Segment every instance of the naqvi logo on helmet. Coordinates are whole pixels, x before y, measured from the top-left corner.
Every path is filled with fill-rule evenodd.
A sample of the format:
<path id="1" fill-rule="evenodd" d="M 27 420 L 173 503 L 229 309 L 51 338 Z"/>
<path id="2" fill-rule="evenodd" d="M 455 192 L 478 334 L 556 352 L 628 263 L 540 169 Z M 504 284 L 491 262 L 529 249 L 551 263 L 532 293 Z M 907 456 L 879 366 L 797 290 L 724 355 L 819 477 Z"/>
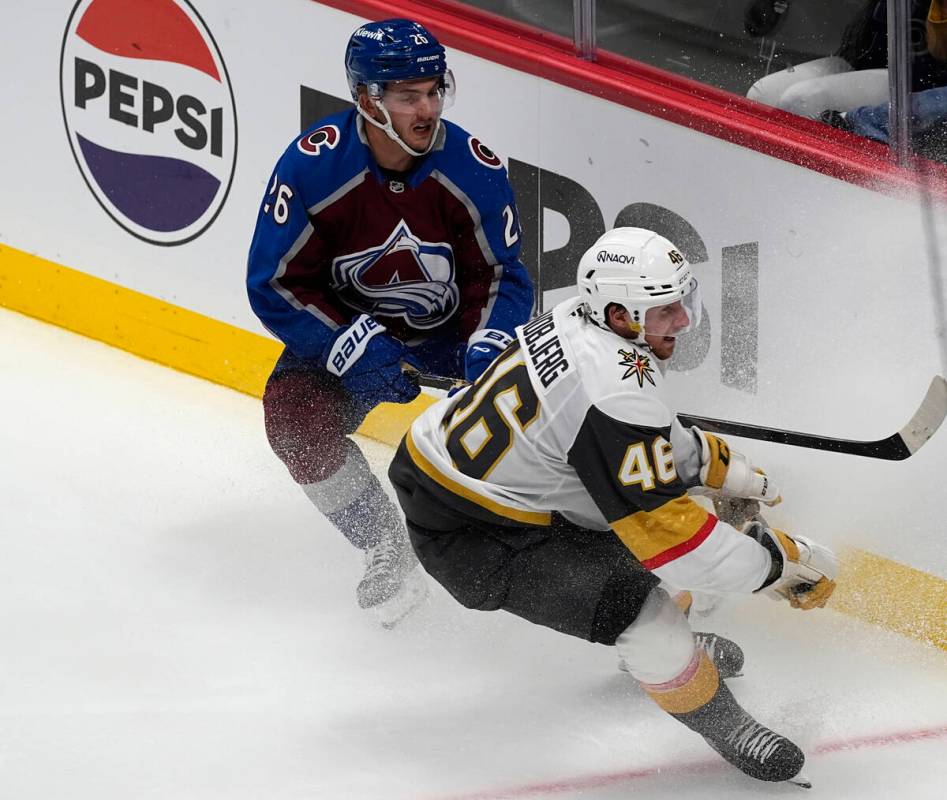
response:
<path id="1" fill-rule="evenodd" d="M 237 134 L 235 103 L 226 67 L 210 31 L 187 0 L 79 0 L 74 6 L 64 33 L 60 63 L 62 112 L 72 152 L 84 179 L 99 203 L 118 225 L 138 238 L 159 245 L 178 245 L 196 238 L 212 224 L 228 196 L 236 162 Z"/>
<path id="2" fill-rule="evenodd" d="M 635 260 L 634 256 L 623 254 L 612 253 L 606 250 L 600 250 L 596 257 L 598 261 L 603 263 L 610 262 L 625 264 L 634 264 Z"/>

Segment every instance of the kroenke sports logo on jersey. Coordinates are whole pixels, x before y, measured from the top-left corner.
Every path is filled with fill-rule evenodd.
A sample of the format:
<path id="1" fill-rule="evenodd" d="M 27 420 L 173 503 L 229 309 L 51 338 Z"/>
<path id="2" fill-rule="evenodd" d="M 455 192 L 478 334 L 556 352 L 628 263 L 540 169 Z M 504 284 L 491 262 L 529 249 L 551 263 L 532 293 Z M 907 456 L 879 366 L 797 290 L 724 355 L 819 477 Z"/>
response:
<path id="1" fill-rule="evenodd" d="M 121 227 L 141 239 L 159 245 L 179 245 L 200 235 L 217 217 L 229 192 L 236 160 L 237 136 L 235 103 L 226 68 L 210 31 L 187 0 L 79 0 L 74 7 L 64 34 L 60 65 L 62 110 L 71 148 L 85 181 L 103 208 Z"/>

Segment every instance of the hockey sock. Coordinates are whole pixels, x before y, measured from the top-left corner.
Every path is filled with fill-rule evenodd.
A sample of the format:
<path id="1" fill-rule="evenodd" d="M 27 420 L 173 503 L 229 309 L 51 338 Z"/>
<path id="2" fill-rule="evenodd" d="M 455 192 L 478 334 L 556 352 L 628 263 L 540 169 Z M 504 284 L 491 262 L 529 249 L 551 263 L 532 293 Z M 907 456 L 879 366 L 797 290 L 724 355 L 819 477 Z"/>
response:
<path id="1" fill-rule="evenodd" d="M 664 710 L 674 715 L 691 712 L 709 703 L 718 691 L 721 684 L 717 669 L 704 649 L 695 647 L 692 659 L 685 669 L 677 676 L 671 680 L 660 684 L 641 684 L 652 699 Z"/>
<path id="2" fill-rule="evenodd" d="M 387 495 L 356 444 L 348 439 L 346 458 L 342 465 L 335 473 L 324 480 L 306 485 L 302 487 L 312 502 L 355 547 L 365 550 L 376 545 L 385 533 L 402 528 L 400 515 Z"/>

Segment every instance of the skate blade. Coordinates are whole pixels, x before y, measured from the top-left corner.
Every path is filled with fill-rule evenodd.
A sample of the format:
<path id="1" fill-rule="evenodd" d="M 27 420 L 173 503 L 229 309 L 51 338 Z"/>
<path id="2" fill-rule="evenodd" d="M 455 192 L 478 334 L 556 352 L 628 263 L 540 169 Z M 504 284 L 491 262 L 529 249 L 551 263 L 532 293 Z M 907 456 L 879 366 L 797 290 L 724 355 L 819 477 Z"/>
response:
<path id="1" fill-rule="evenodd" d="M 800 773 L 786 782 L 805 789 L 811 789 L 812 785 L 811 781 L 801 773 Z"/>
<path id="2" fill-rule="evenodd" d="M 401 590 L 388 600 L 372 608 L 374 615 L 382 627 L 387 630 L 393 629 L 402 621 L 411 614 L 429 598 L 430 592 L 427 580 L 420 569 L 416 569 L 405 578 Z"/>

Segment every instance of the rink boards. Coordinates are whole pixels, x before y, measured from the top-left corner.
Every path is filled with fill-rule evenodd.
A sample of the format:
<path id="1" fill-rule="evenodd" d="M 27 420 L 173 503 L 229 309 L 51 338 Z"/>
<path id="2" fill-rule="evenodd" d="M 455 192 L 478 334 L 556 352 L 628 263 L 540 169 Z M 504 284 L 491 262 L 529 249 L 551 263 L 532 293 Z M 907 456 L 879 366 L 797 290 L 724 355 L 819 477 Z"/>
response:
<path id="1" fill-rule="evenodd" d="M 638 223 L 659 229 L 682 247 L 702 281 L 707 321 L 685 349 L 671 382 L 683 411 L 861 440 L 888 435 L 907 421 L 942 362 L 943 287 L 931 262 L 947 249 L 944 233 L 924 221 L 942 216 L 937 183 L 926 198 L 911 190 L 903 173 L 878 162 L 873 149 L 796 133 L 779 136 L 779 116 L 723 102 L 710 90 L 695 98 L 679 80 L 661 86 L 647 70 L 627 76 L 616 63 L 578 64 L 553 40 L 546 44 L 411 3 L 399 3 L 398 13 L 415 14 L 443 36 L 460 89 L 450 117 L 497 151 L 508 165 L 524 226 L 524 256 L 547 306 L 568 293 L 576 256 L 607 226 Z M 20 34 L 0 59 L 30 79 L 0 88 L 22 124 L 7 128 L 0 193 L 0 303 L 201 377 L 257 396 L 279 349 L 248 310 L 243 283 L 246 254 L 259 203 L 276 157 L 312 115 L 348 98 L 341 64 L 346 38 L 363 18 L 393 15 L 395 4 L 293 2 L 254 7 L 221 0 L 177 1 L 163 34 L 179 41 L 174 64 L 126 50 L 96 18 L 97 3 L 28 8 Z M 772 514 L 774 522 L 849 550 L 850 593 L 841 591 L 835 606 L 943 645 L 947 556 L 941 543 L 940 485 L 947 466 L 947 440 L 942 432 L 910 460 L 895 465 L 748 442 L 745 448 L 780 481 L 787 502 Z M 206 189 L 200 204 L 139 209 L 134 200 L 154 177 L 132 164 L 187 163 Z M 418 407 L 388 407 L 373 413 L 362 432 L 391 442 Z M 835 512 L 807 513 L 827 492 L 837 499 Z M 162 121 L 164 95 L 174 98 L 175 115 Z"/>

